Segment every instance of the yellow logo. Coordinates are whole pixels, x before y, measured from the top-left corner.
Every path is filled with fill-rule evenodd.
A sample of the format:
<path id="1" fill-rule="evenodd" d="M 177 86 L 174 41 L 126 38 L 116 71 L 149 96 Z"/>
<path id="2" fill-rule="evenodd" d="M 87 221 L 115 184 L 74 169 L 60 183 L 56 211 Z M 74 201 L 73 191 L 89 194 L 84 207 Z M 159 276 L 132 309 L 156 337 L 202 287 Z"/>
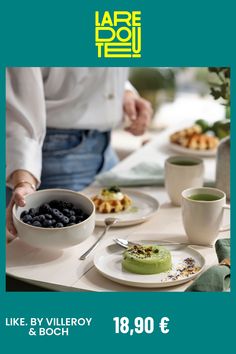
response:
<path id="1" fill-rule="evenodd" d="M 95 44 L 97 47 L 98 58 L 141 58 L 141 11 L 115 11 L 111 14 L 109 11 L 105 11 L 102 15 L 99 11 L 95 11 Z"/>

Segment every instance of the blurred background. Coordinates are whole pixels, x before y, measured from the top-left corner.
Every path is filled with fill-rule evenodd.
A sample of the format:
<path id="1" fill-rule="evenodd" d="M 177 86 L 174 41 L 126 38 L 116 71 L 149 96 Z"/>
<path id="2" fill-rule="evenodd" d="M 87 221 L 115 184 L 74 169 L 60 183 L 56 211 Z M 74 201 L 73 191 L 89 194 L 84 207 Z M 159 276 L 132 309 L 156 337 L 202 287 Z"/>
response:
<path id="1" fill-rule="evenodd" d="M 112 137 L 112 144 L 121 160 L 139 148 L 148 141 L 157 136 L 166 129 L 170 129 L 173 126 L 178 126 L 182 121 L 189 122 L 190 127 L 196 120 L 203 119 L 211 123 L 230 117 L 230 108 L 229 104 L 230 98 L 227 96 L 229 91 L 223 80 L 229 80 L 229 68 L 187 67 L 163 67 L 159 68 L 155 67 L 130 68 L 129 80 L 141 96 L 147 99 L 151 102 L 154 113 L 152 121 L 148 132 L 141 137 L 135 137 L 121 129 L 114 130 Z"/>

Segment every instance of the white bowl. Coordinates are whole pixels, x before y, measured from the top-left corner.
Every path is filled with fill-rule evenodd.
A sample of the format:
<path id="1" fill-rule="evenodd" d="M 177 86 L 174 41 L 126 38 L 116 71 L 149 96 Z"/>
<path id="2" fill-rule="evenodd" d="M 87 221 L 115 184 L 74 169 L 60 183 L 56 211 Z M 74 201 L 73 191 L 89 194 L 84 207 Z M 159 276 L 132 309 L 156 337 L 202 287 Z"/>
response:
<path id="1" fill-rule="evenodd" d="M 40 248 L 61 249 L 74 246 L 82 242 L 92 234 L 95 226 L 95 207 L 92 201 L 87 197 L 80 193 L 69 190 L 61 189 L 47 189 L 38 191 L 26 196 L 26 205 L 23 207 L 13 207 L 13 221 L 19 237 L 25 242 L 35 247 Z M 35 227 L 25 223 L 20 220 L 20 216 L 23 210 L 27 210 L 38 207 L 43 203 L 47 203 L 54 199 L 70 202 L 74 204 L 74 206 L 79 208 L 89 215 L 87 219 L 78 224 L 62 228 L 49 228 Z"/>

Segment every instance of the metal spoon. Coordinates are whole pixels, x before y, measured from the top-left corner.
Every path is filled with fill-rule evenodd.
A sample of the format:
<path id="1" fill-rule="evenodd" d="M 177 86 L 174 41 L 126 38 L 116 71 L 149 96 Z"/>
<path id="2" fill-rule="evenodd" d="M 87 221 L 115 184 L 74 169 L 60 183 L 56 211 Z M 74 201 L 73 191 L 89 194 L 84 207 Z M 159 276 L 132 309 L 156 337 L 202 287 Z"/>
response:
<path id="1" fill-rule="evenodd" d="M 124 248 L 128 248 L 130 246 L 139 245 L 141 244 L 131 242 L 125 239 L 117 238 L 116 238 L 112 240 L 120 246 Z"/>
<path id="2" fill-rule="evenodd" d="M 90 254 L 97 246 L 98 244 L 105 235 L 107 231 L 108 231 L 110 227 L 117 223 L 120 220 L 117 218 L 106 218 L 104 221 L 105 225 L 105 229 L 104 230 L 100 236 L 94 244 L 78 259 L 83 260 L 85 260 Z"/>

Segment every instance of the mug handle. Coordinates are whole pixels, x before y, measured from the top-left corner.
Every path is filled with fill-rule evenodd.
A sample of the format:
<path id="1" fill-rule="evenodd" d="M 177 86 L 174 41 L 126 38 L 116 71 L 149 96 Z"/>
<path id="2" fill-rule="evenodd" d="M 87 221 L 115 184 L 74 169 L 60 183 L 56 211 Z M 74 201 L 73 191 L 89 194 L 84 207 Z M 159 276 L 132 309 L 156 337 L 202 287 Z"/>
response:
<path id="1" fill-rule="evenodd" d="M 227 225 L 227 226 L 220 228 L 219 232 L 220 232 L 230 231 L 230 225 Z M 230 206 L 228 205 L 226 205 L 222 207 L 224 208 L 222 209 L 226 210 L 230 210 Z"/>

